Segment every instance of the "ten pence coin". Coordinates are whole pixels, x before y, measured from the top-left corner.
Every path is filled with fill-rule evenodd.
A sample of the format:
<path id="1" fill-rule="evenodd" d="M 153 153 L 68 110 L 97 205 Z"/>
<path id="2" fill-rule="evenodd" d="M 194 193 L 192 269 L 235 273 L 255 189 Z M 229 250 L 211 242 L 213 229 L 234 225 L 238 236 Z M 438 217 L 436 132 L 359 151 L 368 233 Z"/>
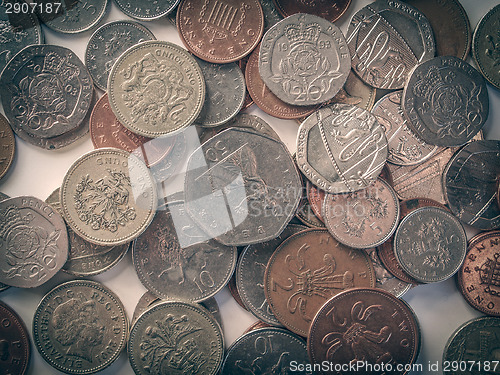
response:
<path id="1" fill-rule="evenodd" d="M 14 158 L 16 150 L 16 143 L 14 134 L 10 125 L 5 117 L 0 113 L 0 179 L 4 177 L 7 173 L 12 165 Z"/>
<path id="2" fill-rule="evenodd" d="M 0 331 L 0 344 L 2 356 L 0 357 L 1 363 L 1 369 L 3 374 L 9 374 L 24 375 L 27 371 L 30 360 L 31 352 L 29 334 L 27 329 L 24 323 L 20 317 L 11 307 L 0 301 L 0 320 L 2 329 Z"/>
<path id="3" fill-rule="evenodd" d="M 161 18 L 172 13 L 181 0 L 161 0 L 150 3 L 144 3 L 143 1 L 131 0 L 115 0 L 115 3 L 123 13 L 135 19 L 145 21 L 149 21 Z"/>

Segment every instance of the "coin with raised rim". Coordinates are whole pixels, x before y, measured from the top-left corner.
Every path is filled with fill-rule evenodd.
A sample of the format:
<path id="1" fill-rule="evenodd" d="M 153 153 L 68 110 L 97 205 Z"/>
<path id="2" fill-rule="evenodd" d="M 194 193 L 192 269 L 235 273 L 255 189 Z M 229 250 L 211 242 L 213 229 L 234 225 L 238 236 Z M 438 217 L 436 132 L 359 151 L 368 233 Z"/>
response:
<path id="1" fill-rule="evenodd" d="M 16 143 L 14 134 L 10 125 L 5 117 L 0 113 L 0 179 L 2 179 L 7 173 L 12 165 L 15 156 L 16 150 Z"/>
<path id="2" fill-rule="evenodd" d="M 155 1 L 152 3 L 144 3 L 143 1 L 135 0 L 114 0 L 115 3 L 123 13 L 135 19 L 146 21 L 158 19 L 171 14 L 178 5 L 180 0 L 163 0 Z"/>
<path id="3" fill-rule="evenodd" d="M 338 0 L 334 1 L 324 0 L 307 1 L 293 0 L 274 0 L 276 7 L 281 14 L 285 17 L 298 13 L 307 13 L 312 14 L 333 22 L 339 19 L 347 10 L 352 0 Z"/>
<path id="4" fill-rule="evenodd" d="M 2 323 L 2 328 L 0 331 L 0 340 L 2 347 L 1 367 L 0 368 L 4 374 L 9 374 L 24 375 L 27 371 L 30 360 L 31 350 L 29 335 L 28 331 L 21 317 L 8 305 L 0 301 L 0 320 Z"/>

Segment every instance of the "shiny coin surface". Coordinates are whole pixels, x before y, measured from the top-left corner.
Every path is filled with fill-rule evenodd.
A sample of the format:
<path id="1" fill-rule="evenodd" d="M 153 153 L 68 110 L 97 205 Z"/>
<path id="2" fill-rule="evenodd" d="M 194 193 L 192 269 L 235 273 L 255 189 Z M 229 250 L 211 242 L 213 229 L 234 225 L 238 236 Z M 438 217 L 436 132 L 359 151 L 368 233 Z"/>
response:
<path id="1" fill-rule="evenodd" d="M 10 125 L 5 117 L 0 113 L 0 179 L 4 177 L 7 173 L 12 165 L 14 158 L 16 150 L 16 143 L 14 134 Z"/>
<path id="2" fill-rule="evenodd" d="M 128 354 L 130 363 L 135 373 L 139 375 L 162 374 L 201 374 L 214 375 L 218 373 L 223 359 L 223 338 L 221 330 L 217 322 L 204 308 L 184 302 L 164 302 L 156 305 L 141 315 L 131 329 L 128 345 Z"/>
<path id="3" fill-rule="evenodd" d="M 285 17 L 298 13 L 305 13 L 312 14 L 333 22 L 340 18 L 347 10 L 352 0 L 338 0 L 333 2 L 326 0 L 312 1 L 290 0 L 274 0 L 277 8 L 281 14 Z"/>
<path id="4" fill-rule="evenodd" d="M 151 31 L 144 26 L 135 22 L 122 20 L 111 22 L 101 26 L 93 33 L 88 42 L 85 52 L 85 63 L 93 79 L 95 85 L 102 90 L 107 91 L 108 76 L 113 65 L 120 55 L 129 48 L 141 42 L 156 39 Z"/>
<path id="5" fill-rule="evenodd" d="M 490 140 L 472 142 L 457 152 L 449 162 L 443 174 L 443 184 L 447 203 L 453 213 L 463 222 L 483 230 L 494 229 L 500 227 L 500 209 L 495 200 L 497 190 L 496 185 L 500 175 L 500 141 Z"/>
<path id="6" fill-rule="evenodd" d="M 395 192 L 387 182 L 379 178 L 374 183 L 363 190 L 346 194 L 327 194 L 323 203 L 323 218 L 328 231 L 340 242 L 351 247 L 364 249 L 377 246 L 385 242 L 395 232 L 399 217 L 399 202 Z"/>
<path id="7" fill-rule="evenodd" d="M 2 328 L 0 331 L 1 354 L 0 361 L 2 373 L 7 374 L 25 375 L 30 361 L 31 352 L 29 334 L 27 329 L 24 323 L 18 314 L 10 307 L 4 303 L 0 301 L 0 320 L 2 324 Z"/>
<path id="8" fill-rule="evenodd" d="M 303 122 L 299 129 L 297 139 L 297 166 L 312 183 L 321 189 L 329 193 L 336 193 L 351 192 L 363 189 L 370 185 L 379 175 L 386 161 L 388 152 L 387 141 L 383 128 L 379 125 L 376 117 L 369 112 L 353 105 L 341 104 L 335 104 L 316 111 Z"/>
<path id="9" fill-rule="evenodd" d="M 0 282 L 12 286 L 27 288 L 33 288 L 41 285 L 49 280 L 63 267 L 68 255 L 68 238 L 64 221 L 59 213 L 50 206 L 37 198 L 28 196 L 23 196 L 4 200 L 0 202 L 0 236 L 1 240 L 0 253 Z"/>
<path id="10" fill-rule="evenodd" d="M 302 192 L 300 178 L 291 156 L 283 143 L 267 136 L 243 129 L 231 128 L 220 133 L 210 139 L 193 152 L 188 162 L 185 184 L 186 210 L 196 224 L 211 237 L 226 245 L 241 246 L 265 241 L 275 238 L 292 218 L 298 206 Z"/>
<path id="11" fill-rule="evenodd" d="M 188 126 L 197 118 L 202 108 L 205 97 L 205 86 L 202 72 L 195 60 L 188 52 L 173 43 L 161 41 L 146 41 L 129 49 L 118 58 L 111 70 L 108 80 L 108 91 L 110 106 L 121 124 L 133 132 L 151 138 L 172 133 Z"/>
<path id="12" fill-rule="evenodd" d="M 411 72 L 404 90 L 401 102 L 404 113 L 408 120 L 407 124 L 416 135 L 428 144 L 446 147 L 461 146 L 473 138 L 483 126 L 488 116 L 489 104 L 487 89 L 483 77 L 470 65 L 457 57 L 447 56 L 445 57 L 438 57 L 422 63 Z"/>
<path id="13" fill-rule="evenodd" d="M 108 246 L 124 244 L 139 236 L 148 226 L 152 220 L 156 211 L 157 199 L 155 185 L 147 168 L 137 157 L 125 151 L 112 148 L 104 148 L 88 152 L 75 161 L 66 174 L 60 189 L 62 210 L 69 226 L 80 236 L 91 243 Z"/>
<path id="14" fill-rule="evenodd" d="M 265 294 L 270 307 L 277 319 L 289 330 L 302 336 L 307 336 L 310 324 L 316 313 L 329 298 L 345 290 L 357 287 L 374 287 L 376 281 L 372 265 L 368 255 L 362 251 L 345 246 L 336 241 L 326 230 L 316 229 L 311 229 L 295 234 L 288 238 L 278 247 L 269 260 L 264 277 L 265 289 Z"/>
<path id="15" fill-rule="evenodd" d="M 358 11 L 351 20 L 347 33 L 347 41 L 352 59 L 352 68 L 366 83 L 379 89 L 400 89 L 404 86 L 409 73 L 416 65 L 433 57 L 435 53 L 435 48 L 433 32 L 430 24 L 423 14 L 411 6 L 400 1 L 394 0 L 377 0 Z"/>
<path id="16" fill-rule="evenodd" d="M 411 308 L 403 301 L 384 291 L 373 289 L 365 289 L 357 288 L 337 295 L 324 304 L 315 316 L 310 328 L 307 345 L 312 364 L 320 364 L 324 361 L 334 364 L 347 364 L 360 361 L 362 366 L 366 366 L 355 371 L 346 371 L 341 373 L 350 374 L 360 373 L 367 374 L 380 374 L 384 372 L 367 366 L 393 363 L 402 364 L 410 364 L 415 362 L 419 352 L 421 339 L 418 322 Z M 397 371 L 394 365 L 392 374 L 407 374 L 406 370 Z M 324 371 L 319 374 L 332 374 L 333 372 Z"/>
<path id="17" fill-rule="evenodd" d="M 164 0 L 156 1 L 150 4 L 135 0 L 115 0 L 115 4 L 118 6 L 121 11 L 132 18 L 144 21 L 148 21 L 161 18 L 171 13 L 176 7 L 179 3 L 180 0 Z"/>
<path id="18" fill-rule="evenodd" d="M 394 249 L 395 255 L 405 272 L 418 281 L 425 283 L 437 282 L 446 280 L 458 271 L 465 257 L 467 244 L 465 231 L 458 219 L 447 211 L 433 207 L 423 207 L 413 211 L 402 220 L 394 236 Z"/>
<path id="19" fill-rule="evenodd" d="M 262 79 L 268 88 L 281 100 L 292 105 L 316 105 L 327 101 L 334 97 L 343 86 L 350 72 L 350 54 L 342 32 L 338 27 L 323 18 L 309 14 L 300 13 L 292 15 L 277 23 L 263 36 L 259 54 L 259 71 Z"/>
<path id="20" fill-rule="evenodd" d="M 104 369 L 114 362 L 125 347 L 129 329 L 129 325 L 124 306 L 115 294 L 101 283 L 85 280 L 75 280 L 58 285 L 44 296 L 37 308 L 33 320 L 33 340 L 40 354 L 45 361 L 58 370 L 68 374 L 91 374 Z"/>

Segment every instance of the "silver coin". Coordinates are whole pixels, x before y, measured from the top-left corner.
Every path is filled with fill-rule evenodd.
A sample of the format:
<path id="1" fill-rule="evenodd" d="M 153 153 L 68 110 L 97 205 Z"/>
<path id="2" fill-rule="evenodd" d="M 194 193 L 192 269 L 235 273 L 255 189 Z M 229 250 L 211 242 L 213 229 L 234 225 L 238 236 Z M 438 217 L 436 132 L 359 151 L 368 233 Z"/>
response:
<path id="1" fill-rule="evenodd" d="M 304 106 L 320 104 L 333 98 L 343 86 L 350 72 L 351 64 L 349 50 L 341 30 L 331 22 L 317 16 L 299 13 L 290 16 L 278 22 L 267 31 L 262 39 L 259 56 L 259 72 L 266 86 L 280 99 L 288 104 Z"/>
<path id="2" fill-rule="evenodd" d="M 261 5 L 263 10 L 264 18 L 264 33 L 268 30 L 278 22 L 283 19 L 283 17 L 276 8 L 274 1 L 270 0 L 260 0 Z"/>
<path id="3" fill-rule="evenodd" d="M 193 374 L 201 374 L 214 375 L 218 373 L 223 357 L 223 337 L 220 327 L 213 317 L 202 307 L 183 302 L 164 302 L 156 305 L 141 315 L 131 330 L 128 345 L 128 357 L 134 372 L 139 375 L 164 374 L 174 375 Z"/>
<path id="4" fill-rule="evenodd" d="M 10 1 L 2 1 L 0 4 L 0 27 L 1 33 L 0 58 L 0 74 L 11 58 L 25 47 L 34 44 L 41 44 L 44 40 L 44 36 L 41 29 L 38 18 L 33 14 L 29 12 L 25 13 L 21 12 L 17 13 L 11 11 L 15 3 L 20 6 L 25 3 L 20 0 L 14 0 Z"/>
<path id="5" fill-rule="evenodd" d="M 198 116 L 203 106 L 205 95 L 205 86 L 202 72 L 195 60 L 187 51 L 172 43 L 161 41 L 147 41 L 132 47 L 120 56 L 113 66 L 108 79 L 108 91 L 110 106 L 120 123 L 135 133 L 152 138 L 178 131 L 190 125 Z"/>
<path id="6" fill-rule="evenodd" d="M 5 290 L 9 288 L 9 285 L 4 284 L 0 282 L 0 292 Z M 1 192 L 0 193 L 0 201 L 2 201 L 9 198 L 9 196 Z"/>
<path id="7" fill-rule="evenodd" d="M 211 239 L 196 226 L 186 213 L 183 202 L 167 203 L 165 210 L 157 212 L 155 218 L 143 234 L 134 241 L 132 251 L 132 256 L 135 268 L 140 280 L 147 289 L 157 296 L 169 300 L 181 300 L 193 302 L 198 302 L 208 299 L 218 292 L 226 285 L 233 273 L 236 266 L 237 256 L 237 247 L 224 246 Z"/>
<path id="8" fill-rule="evenodd" d="M 294 215 L 302 192 L 300 178 L 290 155 L 285 145 L 279 141 L 246 129 L 230 128 L 214 136 L 193 152 L 188 162 L 185 184 L 186 210 L 196 224 L 211 237 L 227 245 L 240 246 L 266 241 L 276 237 L 284 228 Z"/>
<path id="9" fill-rule="evenodd" d="M 28 196 L 10 198 L 0 202 L 0 282 L 12 286 L 27 288 L 33 288 L 41 285 L 49 280 L 63 267 L 68 255 L 68 238 L 64 221 L 59 213 L 47 204 L 37 198 Z"/>
<path id="10" fill-rule="evenodd" d="M 120 55 L 129 48 L 141 42 L 156 39 L 151 31 L 139 23 L 124 20 L 111 22 L 101 26 L 93 33 L 88 42 L 85 53 L 85 63 L 93 79 L 94 84 L 100 89 L 106 91 L 109 74 L 113 65 Z"/>
<path id="11" fill-rule="evenodd" d="M 462 264 L 466 254 L 467 242 L 465 231 L 458 219 L 448 212 L 442 209 L 434 207 L 423 207 L 413 211 L 404 217 L 394 235 L 394 251 L 397 259 L 404 271 L 419 282 L 427 283 L 443 281 L 455 274 Z"/>
<path id="12" fill-rule="evenodd" d="M 402 104 L 403 110 L 408 120 L 408 125 L 415 134 L 429 144 L 446 147 L 459 146 L 465 144 L 475 136 L 483 126 L 488 116 L 489 106 L 488 95 L 485 82 L 480 73 L 467 63 L 454 56 L 440 56 L 419 65 L 411 72 L 406 86 L 403 93 Z"/>
<path id="13" fill-rule="evenodd" d="M 356 106 L 344 104 L 335 104 L 320 109 L 308 117 L 300 126 L 297 139 L 297 165 L 307 178 L 317 187 L 329 193 L 335 193 L 352 192 L 366 188 L 378 177 L 386 161 L 388 152 L 387 139 L 383 129 L 378 123 L 376 117 L 369 112 Z"/>
<path id="14" fill-rule="evenodd" d="M 162 17 L 170 14 L 176 8 L 180 1 L 181 0 L 159 0 L 152 2 L 146 2 L 138 0 L 114 0 L 115 3 L 123 13 L 135 19 L 146 21 L 162 18 Z"/>
<path id="15" fill-rule="evenodd" d="M 175 136 L 175 143 L 172 148 L 171 152 L 165 155 L 156 163 L 149 168 L 156 182 L 160 184 L 164 183 L 174 176 L 176 173 L 183 165 L 187 157 L 187 143 L 186 136 L 189 135 L 182 132 Z M 159 196 L 160 199 L 164 198 Z"/>
<path id="16" fill-rule="evenodd" d="M 352 59 L 352 67 L 362 80 L 374 87 L 380 89 L 399 89 L 403 88 L 410 71 L 418 64 L 435 56 L 435 45 L 433 32 L 430 23 L 422 13 L 413 7 L 398 0 L 377 0 L 358 11 L 353 17 L 349 25 L 346 37 Z"/>
<path id="17" fill-rule="evenodd" d="M 454 155 L 447 164 L 442 176 L 442 180 L 446 201 L 451 211 L 463 222 L 483 230 L 490 230 L 500 227 L 500 208 L 496 202 L 497 183 L 500 175 L 500 141 L 492 140 L 483 140 L 469 143 Z"/>
<path id="18" fill-rule="evenodd" d="M 125 347 L 128 335 L 129 325 L 124 306 L 116 295 L 101 283 L 85 280 L 75 280 L 58 285 L 44 296 L 37 308 L 33 320 L 33 340 L 40 354 L 45 361 L 58 370 L 68 374 L 91 374 L 104 369 L 114 362 Z"/>
<path id="19" fill-rule="evenodd" d="M 405 119 L 401 105 L 402 90 L 399 90 L 388 94 L 383 97 L 376 102 L 371 112 L 376 116 L 379 123 L 384 129 L 388 142 L 388 152 L 387 161 L 394 164 L 406 166 L 419 164 L 432 156 L 437 151 L 438 146 L 428 144 L 415 135 L 408 127 L 406 117 Z"/>
<path id="20" fill-rule="evenodd" d="M 245 99 L 246 91 L 245 78 L 239 66 L 235 63 L 220 64 L 210 63 L 195 57 L 195 58 L 202 71 L 205 82 L 206 90 L 205 100 L 201 111 L 195 122 L 198 126 L 209 127 L 217 126 L 227 122 L 236 116 L 242 108 Z"/>

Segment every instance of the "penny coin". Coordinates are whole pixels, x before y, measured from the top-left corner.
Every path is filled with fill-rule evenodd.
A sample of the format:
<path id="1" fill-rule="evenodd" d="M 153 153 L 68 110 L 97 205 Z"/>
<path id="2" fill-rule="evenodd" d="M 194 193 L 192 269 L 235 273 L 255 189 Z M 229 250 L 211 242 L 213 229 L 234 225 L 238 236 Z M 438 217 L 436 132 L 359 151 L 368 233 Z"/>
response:
<path id="1" fill-rule="evenodd" d="M 12 165 L 15 156 L 16 150 L 16 146 L 15 137 L 11 127 L 9 123 L 5 117 L 0 113 L 0 179 L 6 176 L 7 173 Z"/>
<path id="2" fill-rule="evenodd" d="M 284 102 L 271 92 L 262 79 L 259 72 L 258 61 L 259 58 L 260 44 L 252 53 L 249 57 L 245 72 L 245 78 L 249 94 L 257 106 L 266 113 L 272 116 L 283 119 L 295 119 L 310 115 L 312 113 L 317 109 L 317 106 L 301 106 L 291 105 Z"/>
<path id="3" fill-rule="evenodd" d="M 248 310 L 255 315 L 258 319 L 274 326 L 281 325 L 272 312 L 265 297 L 263 280 L 266 266 L 273 253 L 276 249 L 284 240 L 292 235 L 309 228 L 303 225 L 289 224 L 279 236 L 270 241 L 246 246 L 238 259 L 238 264 L 236 270 L 236 284 L 239 295 Z"/>
<path id="4" fill-rule="evenodd" d="M 380 245 L 386 241 L 396 229 L 399 219 L 399 202 L 395 192 L 387 182 L 381 179 L 377 179 L 374 184 L 363 190 L 346 194 L 326 194 L 323 204 L 323 218 L 328 231 L 340 242 L 351 247 L 364 249 Z"/>
<path id="5" fill-rule="evenodd" d="M 156 39 L 151 31 L 144 26 L 135 22 L 122 20 L 120 21 L 113 21 L 99 27 L 91 36 L 87 44 L 85 52 L 85 64 L 88 68 L 94 83 L 98 88 L 105 91 L 107 89 L 108 77 L 113 65 L 120 55 L 129 48 L 141 42 Z"/>
<path id="6" fill-rule="evenodd" d="M 309 360 L 307 352 L 306 344 L 302 338 L 282 328 L 271 327 L 269 328 L 262 328 L 253 330 L 243 335 L 234 342 L 227 350 L 220 374 L 223 375 L 246 374 L 280 374 L 290 372 L 290 362 L 294 361 L 303 365 L 309 364 Z M 313 374 L 309 371 L 298 371 L 297 374 Z"/>
<path id="7" fill-rule="evenodd" d="M 269 328 L 273 326 L 261 321 L 256 321 L 256 322 L 249 326 L 243 333 L 243 335 L 252 331 L 255 330 L 263 328 Z"/>
<path id="8" fill-rule="evenodd" d="M 467 254 L 458 274 L 457 282 L 460 290 L 468 303 L 476 309 L 488 315 L 496 316 L 500 316 L 500 304 L 498 300 L 500 296 L 500 283 L 499 279 L 500 259 L 500 231 L 497 230 L 484 233 L 481 237 L 469 245 Z"/>
<path id="9" fill-rule="evenodd" d="M 241 298 L 237 289 L 236 282 L 236 274 L 234 273 L 228 283 L 228 288 L 230 293 L 233 298 L 238 304 L 240 306 L 245 310 L 248 311 L 247 307 L 246 307 Z"/>
<path id="10" fill-rule="evenodd" d="M 74 52 L 66 48 L 53 45 L 30 45 L 15 55 L 5 68 L 0 78 L 0 86 L 1 98 L 5 114 L 13 129 L 19 137 L 52 138 L 67 133 L 77 128 L 85 118 L 90 107 L 93 93 L 92 79 L 87 69 Z"/>
<path id="11" fill-rule="evenodd" d="M 206 93 L 203 107 L 195 123 L 200 126 L 207 127 L 217 126 L 227 122 L 236 116 L 242 108 L 245 97 L 246 89 L 244 76 L 240 68 L 236 63 L 220 64 L 209 63 L 197 58 L 196 60 L 202 71 L 206 87 Z"/>
<path id="12" fill-rule="evenodd" d="M 239 60 L 250 53 L 258 44 L 262 36 L 264 28 L 264 16 L 259 0 L 249 0 L 244 3 L 238 0 L 205 0 L 201 6 L 198 1 L 188 0 L 183 0 L 178 7 L 176 20 L 180 38 L 189 51 L 201 59 L 214 63 L 227 63 Z"/>
<path id="13" fill-rule="evenodd" d="M 123 244 L 131 241 L 142 233 L 148 227 L 154 216 L 157 203 L 155 184 L 146 166 L 135 156 L 125 151 L 112 148 L 103 148 L 88 152 L 75 161 L 64 177 L 60 192 L 60 200 L 65 219 L 73 231 L 89 242 L 99 245 L 111 246 Z"/>
<path id="14" fill-rule="evenodd" d="M 227 284 L 236 267 L 237 255 L 237 249 L 220 244 L 210 238 L 198 228 L 186 214 L 183 202 L 169 203 L 164 210 L 158 211 L 154 219 L 144 233 L 135 240 L 132 249 L 132 256 L 135 268 L 140 280 L 147 289 L 157 296 L 169 300 L 181 300 L 193 302 L 200 302 L 213 296 Z"/>
<path id="15" fill-rule="evenodd" d="M 145 21 L 149 21 L 161 18 L 171 13 L 178 5 L 180 0 L 164 0 L 156 1 L 150 4 L 135 0 L 115 0 L 115 3 L 122 12 L 131 17 L 135 19 Z"/>
<path id="16" fill-rule="evenodd" d="M 30 360 L 31 352 L 29 334 L 27 329 L 24 323 L 18 314 L 8 305 L 0 301 L 0 320 L 2 323 L 2 328 L 0 331 L 1 359 L 1 369 L 4 374 L 11 374 L 24 375 L 27 371 Z"/>
<path id="17" fill-rule="evenodd" d="M 283 143 L 270 137 L 240 128 L 230 128 L 214 136 L 193 152 L 188 161 L 185 183 L 186 210 L 196 224 L 212 238 L 227 245 L 240 246 L 266 241 L 275 238 L 285 227 L 294 215 L 302 193 L 300 178 L 291 156 Z"/>
<path id="18" fill-rule="evenodd" d="M 202 374 L 213 375 L 217 374 L 222 362 L 224 348 L 222 332 L 216 320 L 202 307 L 184 302 L 163 302 L 156 305 L 142 314 L 133 326 L 131 330 L 127 348 L 129 360 L 133 370 L 137 375 L 164 374 Z"/>
<path id="19" fill-rule="evenodd" d="M 315 214 L 308 199 L 307 194 L 307 180 L 305 176 L 299 170 L 300 181 L 301 179 L 302 189 L 303 193 L 299 202 L 299 205 L 296 212 L 295 217 L 300 222 L 311 228 L 326 228 L 324 224 Z M 293 158 L 296 163 L 296 155 L 294 152 Z"/>
<path id="20" fill-rule="evenodd" d="M 188 126 L 197 118 L 202 108 L 205 97 L 205 86 L 202 72 L 195 60 L 188 52 L 173 43 L 162 41 L 146 41 L 130 48 L 117 59 L 111 70 L 108 80 L 108 87 L 109 103 L 119 122 L 133 132 L 151 138 L 172 133 Z"/>
<path id="21" fill-rule="evenodd" d="M 309 13 L 325 19 L 331 22 L 336 21 L 345 13 L 351 2 L 351 0 L 343 0 L 332 2 L 327 0 L 311 1 L 289 0 L 274 0 L 276 7 L 283 16 L 287 17 L 293 14 L 300 13 Z"/>
<path id="22" fill-rule="evenodd" d="M 400 1 L 394 0 L 377 0 L 358 11 L 352 18 L 347 31 L 347 41 L 352 59 L 352 68 L 366 83 L 378 89 L 401 89 L 405 84 L 410 71 L 418 64 L 434 57 L 435 51 L 434 37 L 430 23 L 423 14 L 413 7 Z"/>
<path id="23" fill-rule="evenodd" d="M 299 127 L 297 141 L 297 164 L 299 168 L 310 181 L 319 188 L 329 193 L 335 193 L 352 192 L 366 188 L 378 177 L 386 161 L 388 152 L 387 141 L 383 128 L 379 125 L 376 117 L 369 112 L 356 106 L 344 104 L 335 104 L 320 109 L 307 118 Z"/>
<path id="24" fill-rule="evenodd" d="M 500 60 L 498 52 L 500 37 L 498 34 L 498 30 L 500 27 L 500 4 L 491 9 L 479 22 L 474 32 L 472 46 L 472 55 L 477 66 L 482 75 L 494 86 L 500 89 L 500 73 L 498 66 Z"/>
<path id="25" fill-rule="evenodd" d="M 407 124 L 414 133 L 426 143 L 445 147 L 460 146 L 472 139 L 483 126 L 488 116 L 489 106 L 487 89 L 483 77 L 469 64 L 454 56 L 445 56 L 432 59 L 418 65 L 410 74 L 401 99 L 402 107 L 405 115 L 408 120 Z"/>
<path id="26" fill-rule="evenodd" d="M 59 213 L 47 204 L 37 198 L 28 196 L 21 196 L 0 201 L 0 265 L 0 282 L 12 286 L 27 288 L 33 288 L 41 285 L 49 280 L 63 267 L 68 255 L 68 238 L 64 221 Z"/>
<path id="27" fill-rule="evenodd" d="M 439 282 L 447 279 L 457 272 L 465 258 L 467 243 L 465 231 L 458 219 L 447 211 L 433 207 L 422 207 L 411 212 L 403 218 L 394 236 L 394 251 L 397 259 L 406 273 L 418 281 L 424 283 Z"/>
<path id="28" fill-rule="evenodd" d="M 388 152 L 387 161 L 397 165 L 414 165 L 419 164 L 429 158 L 438 150 L 438 146 L 428 144 L 419 138 L 409 129 L 401 107 L 402 90 L 398 90 L 390 93 L 378 100 L 371 112 L 376 116 L 379 123 L 384 129 L 388 143 Z"/>
<path id="29" fill-rule="evenodd" d="M 350 56 L 348 48 L 341 30 L 332 23 L 320 17 L 309 14 L 299 13 L 290 16 L 278 22 L 263 35 L 259 55 L 259 71 L 262 79 L 267 87 L 281 100 L 292 105 L 317 105 L 332 99 L 344 85 L 350 72 Z"/>
<path id="30" fill-rule="evenodd" d="M 342 371 L 347 374 L 361 373 L 366 374 L 380 374 L 385 372 L 374 366 L 384 364 L 411 364 L 415 362 L 419 352 L 421 339 L 418 322 L 410 306 L 403 301 L 384 291 L 376 289 L 357 288 L 339 294 L 326 302 L 315 316 L 310 328 L 307 345 L 308 352 L 313 364 L 319 364 L 324 362 L 344 364 L 355 363 L 361 363 L 362 368 L 357 371 Z M 390 373 L 399 374 L 407 374 L 405 370 L 397 371 L 395 365 Z M 324 374 L 331 374 L 332 372 L 318 372 Z"/>
<path id="31" fill-rule="evenodd" d="M 322 190 L 313 185 L 308 179 L 306 182 L 307 199 L 311 208 L 315 215 L 320 221 L 324 222 L 322 215 L 322 207 L 326 193 Z"/>
<path id="32" fill-rule="evenodd" d="M 344 290 L 356 287 L 374 287 L 376 281 L 371 261 L 367 255 L 362 251 L 345 246 L 335 240 L 326 230 L 318 229 L 310 229 L 288 237 L 275 251 L 268 262 L 264 278 L 265 294 L 272 311 L 278 320 L 287 328 L 293 332 L 303 336 L 307 336 L 310 324 L 316 313 L 328 299 Z"/>
<path id="33" fill-rule="evenodd" d="M 472 142 L 468 144 L 455 154 L 448 164 L 443 174 L 443 183 L 446 200 L 452 212 L 463 222 L 480 229 L 485 230 L 494 229 L 500 227 L 500 207 L 496 204 L 497 182 L 500 175 L 500 141 L 490 140 Z"/>
<path id="34" fill-rule="evenodd" d="M 124 306 L 117 296 L 105 286 L 95 281 L 83 280 L 74 280 L 58 285 L 43 297 L 36 310 L 33 320 L 33 340 L 40 354 L 45 361 L 58 370 L 68 374 L 90 374 L 100 371 L 109 366 L 114 362 L 125 347 L 129 329 L 129 325 Z"/>
<path id="35" fill-rule="evenodd" d="M 393 187 L 393 180 L 392 175 L 388 167 L 388 163 L 386 162 L 384 165 L 380 174 L 379 177 L 389 183 L 390 186 Z"/>

